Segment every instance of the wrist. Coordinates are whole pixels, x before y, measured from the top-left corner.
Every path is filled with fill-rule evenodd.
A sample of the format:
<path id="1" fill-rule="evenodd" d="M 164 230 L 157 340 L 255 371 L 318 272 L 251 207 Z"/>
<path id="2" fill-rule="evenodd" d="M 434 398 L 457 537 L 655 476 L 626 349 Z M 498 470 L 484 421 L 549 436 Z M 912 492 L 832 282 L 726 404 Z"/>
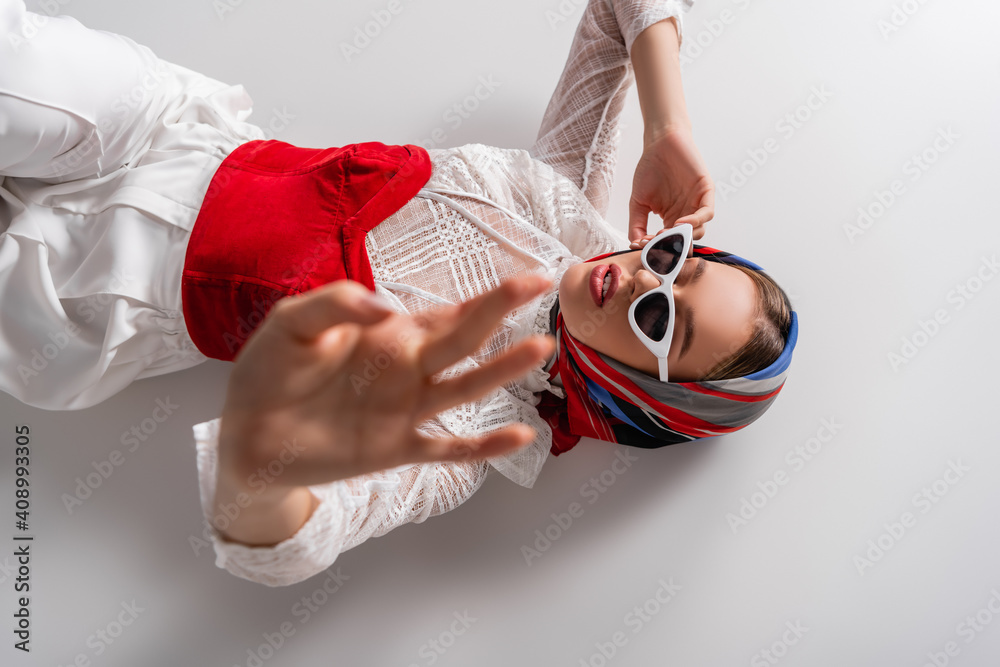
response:
<path id="1" fill-rule="evenodd" d="M 319 502 L 308 487 L 291 487 L 270 495 L 244 491 L 232 496 L 217 496 L 215 509 L 216 515 L 215 526 L 225 540 L 251 546 L 271 547 L 289 539 L 308 521 Z"/>
<path id="2" fill-rule="evenodd" d="M 220 468 L 214 498 L 212 524 L 227 541 L 240 543 L 250 546 L 273 546 L 291 537 L 307 522 L 319 501 L 306 486 L 279 487 L 269 484 L 262 487 L 263 479 L 252 485 L 246 480 L 242 480 Z"/>
<path id="3" fill-rule="evenodd" d="M 643 136 L 643 144 L 644 148 L 668 136 L 680 133 L 691 135 L 693 131 L 692 124 L 685 113 L 680 117 L 666 120 L 656 121 L 645 124 Z"/>
<path id="4" fill-rule="evenodd" d="M 281 508 L 288 500 L 297 487 L 283 487 L 270 484 L 255 472 L 247 473 L 242 469 L 232 466 L 223 455 L 220 444 L 213 509 L 213 525 L 230 539 L 241 527 L 254 522 Z"/>
<path id="5" fill-rule="evenodd" d="M 215 496 L 213 500 L 211 523 L 227 541 L 240 543 L 250 546 L 272 546 L 290 537 L 307 521 L 318 502 L 308 487 L 283 485 L 265 468 L 255 467 L 243 453 L 239 433 L 246 433 L 234 425 L 234 420 L 223 418 L 219 433 Z"/>

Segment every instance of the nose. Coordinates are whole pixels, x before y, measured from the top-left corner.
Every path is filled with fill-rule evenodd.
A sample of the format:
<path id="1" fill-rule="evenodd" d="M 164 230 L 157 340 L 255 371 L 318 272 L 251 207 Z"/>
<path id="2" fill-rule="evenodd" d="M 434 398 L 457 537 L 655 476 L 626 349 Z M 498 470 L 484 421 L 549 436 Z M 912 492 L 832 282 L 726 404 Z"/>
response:
<path id="1" fill-rule="evenodd" d="M 656 275 L 645 269 L 645 267 L 640 267 L 633 278 L 633 300 L 648 291 L 660 286 L 660 280 Z M 695 266 L 697 259 L 690 257 L 685 260 L 685 264 L 681 269 L 674 281 L 673 288 L 675 292 L 675 297 L 690 280 L 693 270 L 691 267 Z"/>
<path id="2" fill-rule="evenodd" d="M 660 281 L 658 277 L 643 267 L 637 271 L 633 278 L 634 287 L 633 288 L 633 300 L 639 297 L 650 290 L 660 286 Z"/>

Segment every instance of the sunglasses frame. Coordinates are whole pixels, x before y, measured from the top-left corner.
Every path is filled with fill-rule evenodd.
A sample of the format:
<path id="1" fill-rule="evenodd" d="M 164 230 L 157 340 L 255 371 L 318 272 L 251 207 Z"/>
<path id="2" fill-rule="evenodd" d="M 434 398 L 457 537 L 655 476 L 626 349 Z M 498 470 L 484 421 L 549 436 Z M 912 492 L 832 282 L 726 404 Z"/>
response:
<path id="1" fill-rule="evenodd" d="M 641 252 L 641 262 L 645 269 L 657 277 L 661 284 L 645 293 L 631 304 L 628 313 L 628 318 L 634 332 L 639 339 L 658 359 L 660 381 L 668 382 L 667 358 L 673 335 L 676 309 L 673 294 L 672 287 L 684 264 L 691 250 L 693 239 L 693 227 L 688 222 L 664 230 L 646 243 Z M 644 299 L 658 293 L 666 296 L 670 308 L 667 328 L 663 339 L 656 341 L 648 337 L 641 329 L 635 319 L 635 310 Z M 647 258 L 650 249 L 660 241 L 673 235 L 681 235 L 684 244 L 681 256 L 669 274 L 661 274 L 651 268 Z"/>

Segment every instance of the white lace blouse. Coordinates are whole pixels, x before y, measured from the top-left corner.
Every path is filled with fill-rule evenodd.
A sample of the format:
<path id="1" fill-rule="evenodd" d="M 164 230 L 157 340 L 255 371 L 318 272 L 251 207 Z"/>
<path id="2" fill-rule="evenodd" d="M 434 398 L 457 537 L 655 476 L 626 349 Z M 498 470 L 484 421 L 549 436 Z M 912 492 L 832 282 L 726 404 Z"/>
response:
<path id="1" fill-rule="evenodd" d="M 205 360 L 188 338 L 181 311 L 180 280 L 187 239 L 215 169 L 236 146 L 265 135 L 247 120 L 253 103 L 242 86 L 229 86 L 157 58 L 150 50 L 120 35 L 87 29 L 69 17 L 48 18 L 40 28 L 24 29 L 33 20 L 21 1 L 0 0 L 0 33 L 25 36 L 0 44 L 0 222 L 4 227 L 0 252 L 0 284 L 4 301 L 0 340 L 2 389 L 28 404 L 49 409 L 81 409 L 105 400 L 135 380 L 186 368 Z M 454 375 L 483 362 L 525 335 L 547 332 L 561 274 L 571 266 L 594 255 L 626 247 L 626 236 L 604 222 L 615 166 L 619 115 L 634 77 L 629 58 L 632 42 L 648 26 L 674 16 L 678 22 L 693 0 L 589 0 L 567 60 L 531 151 L 474 144 L 430 151 L 433 176 L 417 196 L 367 234 L 366 244 L 378 293 L 403 313 L 468 299 L 521 272 L 540 272 L 552 277 L 555 289 L 514 311 L 477 353 L 446 371 Z M 541 364 L 522 379 L 425 422 L 424 432 L 479 433 L 519 420 L 536 429 L 535 441 L 517 452 L 478 463 L 417 464 L 310 487 L 320 504 L 296 534 L 273 547 L 252 547 L 227 541 L 210 525 L 215 486 L 219 419 L 194 426 L 204 525 L 216 554 L 216 564 L 243 578 L 273 586 L 297 583 L 329 567 L 340 553 L 407 522 L 420 522 L 459 506 L 480 486 L 491 466 L 520 485 L 532 486 L 548 454 L 552 433 L 535 408 L 544 389 L 560 394 Z"/>

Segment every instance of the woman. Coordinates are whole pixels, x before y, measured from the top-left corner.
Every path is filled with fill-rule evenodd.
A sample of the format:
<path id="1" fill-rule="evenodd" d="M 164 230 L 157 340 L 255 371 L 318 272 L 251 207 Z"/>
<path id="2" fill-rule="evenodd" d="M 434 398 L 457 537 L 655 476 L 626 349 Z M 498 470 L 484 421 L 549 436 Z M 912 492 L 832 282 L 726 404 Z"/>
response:
<path id="1" fill-rule="evenodd" d="M 263 141 L 261 130 L 245 122 L 250 105 L 245 93 L 165 62 L 122 37 L 86 30 L 70 19 L 55 19 L 27 35 L 23 2 L 1 4 L 11 50 L 2 89 L 8 115 L 29 117 L 47 131 L 5 136 L 0 168 L 3 202 L 5 312 L 32 313 L 27 322 L 5 322 L 5 348 L 18 351 L 17 373 L 5 375 L 3 388 L 29 404 L 56 409 L 84 408 L 112 395 L 134 380 L 192 366 L 209 356 L 233 359 L 258 338 L 248 335 L 279 299 L 348 277 L 377 292 L 399 313 L 420 311 L 438 303 L 463 301 L 523 272 L 544 272 L 557 287 L 512 313 L 476 353 L 437 374 L 442 380 L 484 364 L 529 334 L 555 333 L 560 345 L 550 360 L 485 397 L 442 412 L 423 426 L 425 432 L 469 436 L 515 421 L 535 428 L 531 444 L 485 462 L 420 463 L 328 482 L 294 476 L 315 451 L 287 452 L 282 480 L 247 506 L 239 499 L 261 493 L 243 474 L 254 433 L 234 427 L 232 439 L 220 444 L 220 419 L 195 426 L 202 500 L 219 566 L 266 585 L 294 584 L 329 566 L 339 553 L 407 521 L 419 521 L 457 506 L 480 486 L 490 466 L 522 485 L 531 486 L 550 449 L 559 455 L 584 435 L 646 447 L 730 432 L 756 419 L 779 391 L 795 339 L 795 320 L 783 295 L 755 266 L 721 251 L 696 247 L 673 284 L 679 345 L 670 345 L 670 381 L 657 377 L 658 360 L 627 337 L 625 303 L 662 284 L 642 264 L 638 251 L 611 253 L 626 243 L 604 220 L 614 165 L 617 122 L 635 65 L 648 143 L 636 175 L 632 212 L 631 235 L 641 237 L 648 207 L 679 224 L 692 222 L 696 239 L 711 216 L 711 182 L 692 143 L 679 85 L 680 2 L 592 0 L 585 9 L 566 65 L 531 152 L 474 145 L 429 151 L 370 143 L 319 151 Z M 336 235 L 317 231 L 319 244 L 283 245 L 292 202 L 306 203 L 317 192 L 337 195 Z M 87 95 L 51 103 L 51 83 L 24 74 L 49 57 L 67 89 L 86 81 Z M 257 397 L 231 391 L 224 414 L 228 424 Z M 377 369 L 350 378 L 362 392 L 380 384 Z M 590 290 L 595 268 L 612 275 L 596 298 Z M 75 42 L 91 61 L 75 63 L 59 52 Z M 95 54 L 100 54 L 101 80 L 92 84 Z M 716 384 L 684 382 L 716 377 L 730 378 Z M 321 192 L 337 179 L 352 186 Z M 312 204 L 327 206 L 334 198 L 318 197 Z"/>

